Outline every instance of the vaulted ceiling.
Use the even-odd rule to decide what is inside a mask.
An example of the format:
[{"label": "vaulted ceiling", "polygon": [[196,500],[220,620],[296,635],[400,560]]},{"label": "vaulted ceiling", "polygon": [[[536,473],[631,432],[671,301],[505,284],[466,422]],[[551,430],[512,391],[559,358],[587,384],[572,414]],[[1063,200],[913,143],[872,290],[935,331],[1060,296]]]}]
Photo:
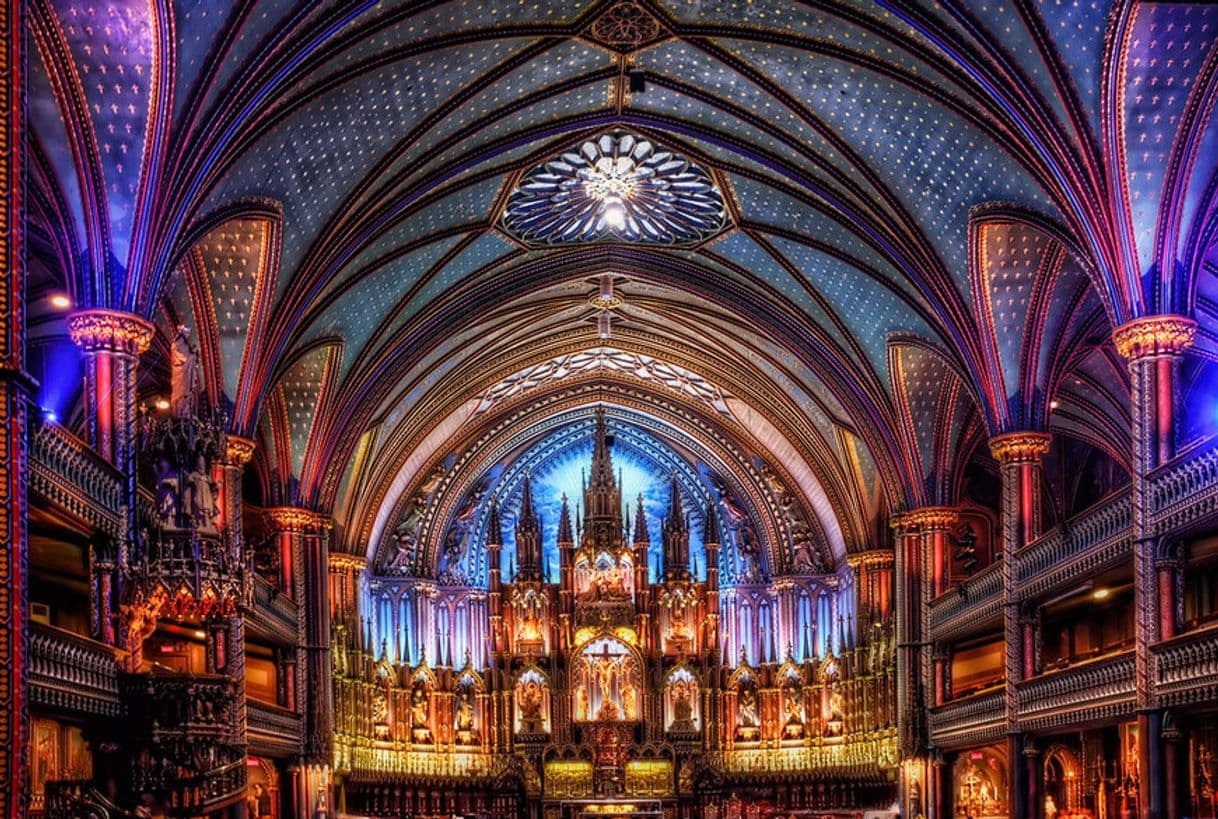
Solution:
[{"label": "vaulted ceiling", "polygon": [[[1128,459],[1128,381],[1109,339],[1111,327],[1142,315],[1175,311],[1199,320],[1201,354],[1218,352],[1217,192],[1218,6],[1200,3],[1008,2],[629,0],[622,2],[206,2],[44,0],[31,4],[30,130],[36,155],[29,202],[37,294],[64,288],[78,305],[121,309],[196,331],[213,400],[230,405],[235,432],[257,438],[266,502],[309,504],[337,514],[349,550],[375,552],[420,485],[478,446],[505,459],[545,438],[548,417],[601,403],[617,407],[620,422],[650,417],[690,454],[733,474],[743,496],[773,506],[788,489],[830,556],[877,545],[890,510],[959,500],[969,460],[990,434],[1048,428],[1124,462]],[[656,175],[674,180],[632,231],[593,224],[563,234],[573,200],[553,192],[589,143],[625,136],[671,158]],[[30,324],[48,345],[63,331],[51,311],[34,306]],[[532,192],[536,233],[504,214]],[[596,299],[611,278],[614,304]]]}]

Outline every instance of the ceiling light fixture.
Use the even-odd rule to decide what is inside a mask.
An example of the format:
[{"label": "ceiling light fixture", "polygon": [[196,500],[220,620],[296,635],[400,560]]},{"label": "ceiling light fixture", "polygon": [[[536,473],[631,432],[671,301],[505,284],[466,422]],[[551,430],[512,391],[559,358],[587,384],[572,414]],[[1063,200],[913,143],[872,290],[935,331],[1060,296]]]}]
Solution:
[{"label": "ceiling light fixture", "polygon": [[68,309],[73,305],[71,300],[65,293],[55,293],[50,296],[49,301],[50,305],[59,310],[64,310]]},{"label": "ceiling light fixture", "polygon": [[1110,596],[1111,590],[1107,588],[1101,588],[1094,591],[1093,590],[1092,597],[1097,600],[1105,600]]}]

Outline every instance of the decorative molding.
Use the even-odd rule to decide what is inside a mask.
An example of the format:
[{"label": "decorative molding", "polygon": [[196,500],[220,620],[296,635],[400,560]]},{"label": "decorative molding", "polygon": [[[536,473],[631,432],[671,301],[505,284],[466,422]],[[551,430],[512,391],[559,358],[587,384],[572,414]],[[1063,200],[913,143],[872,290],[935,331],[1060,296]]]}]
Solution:
[{"label": "decorative molding", "polygon": [[154,326],[142,318],[133,314],[105,309],[91,309],[73,313],[66,318],[71,340],[85,352],[115,352],[137,357],[149,349],[155,330]]},{"label": "decorative molding", "polygon": [[921,531],[947,530],[959,523],[959,510],[953,507],[935,506],[928,506],[893,515],[890,519],[890,527],[899,534],[908,534]]},{"label": "decorative molding", "polygon": [[227,437],[227,443],[225,455],[226,463],[232,466],[244,466],[251,460],[256,448],[256,442],[230,433]]},{"label": "decorative molding", "polygon": [[332,529],[333,523],[330,517],[308,509],[297,507],[275,507],[266,509],[263,513],[270,525],[279,530],[294,533],[319,533]]},{"label": "decorative molding", "polygon": [[1119,354],[1129,361],[1156,356],[1179,355],[1192,346],[1197,332],[1197,323],[1187,317],[1176,315],[1160,315],[1137,318],[1113,330],[1113,340]]},{"label": "decorative molding", "polygon": [[994,458],[1002,465],[1030,463],[1039,463],[1048,452],[1050,448],[1052,436],[1048,433],[1032,432],[1011,432],[992,437],[989,441],[990,451]]},{"label": "decorative molding", "polygon": [[367,561],[365,557],[348,553],[332,552],[328,554],[329,567],[331,571],[352,571],[357,572],[364,571],[367,567]]}]

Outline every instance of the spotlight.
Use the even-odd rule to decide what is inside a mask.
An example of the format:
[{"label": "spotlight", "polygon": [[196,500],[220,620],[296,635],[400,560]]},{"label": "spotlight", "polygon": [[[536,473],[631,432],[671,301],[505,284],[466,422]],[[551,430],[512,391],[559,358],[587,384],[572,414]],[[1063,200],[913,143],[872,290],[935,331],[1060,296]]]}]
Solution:
[{"label": "spotlight", "polygon": [[1058,400],[1054,399],[1049,402],[1049,408],[1052,410],[1056,410],[1059,406]]},{"label": "spotlight", "polygon": [[195,638],[202,639],[206,639],[206,633],[201,630],[195,630],[193,634]]},{"label": "spotlight", "polygon": [[47,423],[58,423],[58,414],[52,409],[44,407],[42,408],[44,421]]},{"label": "spotlight", "polygon": [[1111,594],[1111,590],[1107,588],[1101,588],[1094,591],[1093,590],[1092,597],[1097,600],[1103,600],[1108,598]]},{"label": "spotlight", "polygon": [[163,398],[159,398],[154,402],[155,409],[163,411],[170,409],[170,403],[167,399]]},{"label": "spotlight", "polygon": [[52,307],[61,310],[69,309],[72,305],[71,299],[65,293],[55,293],[50,296],[49,301]]}]

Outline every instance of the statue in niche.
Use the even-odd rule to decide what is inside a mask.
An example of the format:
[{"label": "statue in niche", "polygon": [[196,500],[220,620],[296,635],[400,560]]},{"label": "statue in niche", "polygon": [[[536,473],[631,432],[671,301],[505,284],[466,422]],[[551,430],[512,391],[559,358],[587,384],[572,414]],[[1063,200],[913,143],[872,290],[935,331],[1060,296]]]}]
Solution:
[{"label": "statue in niche", "polygon": [[179,505],[181,499],[178,474],[166,457],[160,457],[157,462],[156,469],[156,506],[158,522],[163,528],[178,528]]},{"label": "statue in niche", "polygon": [[672,683],[670,692],[672,707],[672,720],[669,730],[676,732],[688,732],[696,730],[693,721],[693,697],[692,684],[686,680],[677,680]]},{"label": "statue in niche", "polygon": [[187,475],[182,497],[183,505],[188,515],[190,525],[201,532],[212,533],[216,531],[220,512],[216,500],[219,487],[212,478],[204,456],[200,454],[197,458],[193,468]]},{"label": "statue in niche", "polygon": [[456,737],[458,744],[475,744],[479,739],[476,723],[476,718],[474,700],[474,693],[471,685],[463,685],[458,687],[456,713]]},{"label": "statue in niche", "polygon": [[530,680],[517,685],[517,700],[520,711],[521,721],[520,731],[525,734],[540,733],[543,729],[542,717],[543,695],[540,683],[535,680]]},{"label": "statue in niche", "polygon": [[387,698],[385,692],[378,690],[374,696],[372,702],[371,714],[373,723],[374,737],[378,740],[388,740],[390,736],[390,727],[387,720],[389,716]]},{"label": "statue in niche", "polygon": [[468,531],[455,524],[447,534],[443,550],[445,561],[445,567],[441,575],[441,580],[447,583],[459,585],[467,583],[468,579],[461,567],[461,563],[466,553],[469,537]]},{"label": "statue in niche", "polygon": [[758,703],[756,691],[752,685],[745,685],[740,688],[737,706],[737,738],[746,741],[758,739],[760,726]]},{"label": "statue in niche", "polygon": [[829,718],[825,725],[825,736],[841,736],[844,728],[844,698],[839,685],[835,680],[831,686],[828,700]]},{"label": "statue in niche", "polygon": [[577,690],[576,697],[576,721],[588,721],[590,705],[588,693],[585,687],[581,685]]},{"label": "statue in niche", "polygon": [[430,718],[429,712],[428,693],[424,684],[418,684],[413,688],[411,703],[411,730],[413,742],[421,744],[431,742],[431,734],[429,726]]},{"label": "statue in niche", "polygon": [[786,687],[784,693],[784,704],[787,717],[784,729],[784,735],[788,738],[796,739],[804,736],[804,715],[802,691],[798,681],[792,679]]},{"label": "statue in niche", "polygon": [[171,358],[171,393],[170,408],[174,416],[180,418],[194,417],[197,410],[197,399],[202,386],[197,352],[191,341],[189,328],[181,324],[172,343]]},{"label": "statue in niche", "polygon": [[636,697],[637,693],[633,684],[628,679],[623,682],[621,688],[622,710],[624,720],[629,721],[635,721],[638,717],[638,710]]}]

